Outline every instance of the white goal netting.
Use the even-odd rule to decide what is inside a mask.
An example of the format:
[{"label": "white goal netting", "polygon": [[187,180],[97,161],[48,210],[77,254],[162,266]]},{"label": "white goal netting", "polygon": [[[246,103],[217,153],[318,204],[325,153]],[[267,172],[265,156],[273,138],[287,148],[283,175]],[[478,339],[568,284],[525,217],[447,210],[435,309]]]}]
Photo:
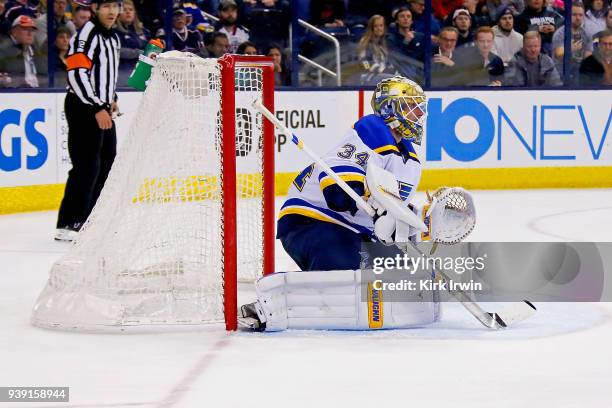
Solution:
[{"label": "white goal netting", "polygon": [[[223,321],[224,257],[236,256],[239,280],[253,280],[262,273],[262,118],[249,104],[262,93],[262,70],[256,67],[236,68],[235,90],[221,90],[220,68],[216,60],[172,52],[161,55],[137,113],[96,206],[69,252],[53,266],[48,282],[34,308],[32,322],[38,326],[92,330],[138,325],[198,324]],[[221,107],[227,92],[236,92],[236,152],[229,152],[236,155],[236,197],[223,198],[222,189],[222,127],[225,120]],[[222,243],[224,220],[223,210],[226,200],[237,200],[237,254],[224,254]]]}]

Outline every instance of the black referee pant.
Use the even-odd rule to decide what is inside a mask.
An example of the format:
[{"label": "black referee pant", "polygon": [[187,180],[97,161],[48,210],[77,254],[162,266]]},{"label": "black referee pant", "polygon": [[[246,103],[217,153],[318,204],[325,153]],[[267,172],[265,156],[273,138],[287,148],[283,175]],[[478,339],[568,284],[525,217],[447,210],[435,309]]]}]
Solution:
[{"label": "black referee pant", "polygon": [[69,172],[64,194],[58,215],[57,228],[73,227],[77,223],[85,223],[100,194],[112,165],[116,154],[116,131],[114,121],[112,129],[106,130],[100,129],[95,118],[95,111],[93,106],[82,103],[75,94],[68,92],[65,101],[65,112],[68,124],[68,151],[72,164],[72,168]]}]

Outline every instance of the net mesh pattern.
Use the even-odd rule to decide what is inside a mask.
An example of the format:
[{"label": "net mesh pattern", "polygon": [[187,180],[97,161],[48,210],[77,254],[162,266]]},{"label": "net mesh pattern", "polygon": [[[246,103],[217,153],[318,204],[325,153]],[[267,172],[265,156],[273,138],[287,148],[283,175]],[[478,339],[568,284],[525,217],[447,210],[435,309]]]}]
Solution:
[{"label": "net mesh pattern", "polygon": [[245,66],[235,68],[236,130],[237,202],[237,214],[238,228],[237,245],[239,249],[237,260],[239,281],[252,281],[263,274],[263,264],[261,258],[263,251],[263,224],[262,220],[263,208],[262,192],[263,191],[263,115],[250,105],[254,100],[262,97],[263,83],[263,73],[261,68]]},{"label": "net mesh pattern", "polygon": [[[52,267],[49,280],[34,309],[33,323],[41,326],[97,329],[103,326],[198,324],[223,321],[223,281],[224,259],[223,248],[222,141],[222,95],[219,64],[215,61],[182,54],[168,53],[160,57],[127,137],[124,141],[96,206],[69,252]],[[261,96],[262,76],[260,68],[241,68],[236,71],[236,126],[238,257],[239,280],[252,280],[262,273],[262,119],[249,104],[253,99]]]}]

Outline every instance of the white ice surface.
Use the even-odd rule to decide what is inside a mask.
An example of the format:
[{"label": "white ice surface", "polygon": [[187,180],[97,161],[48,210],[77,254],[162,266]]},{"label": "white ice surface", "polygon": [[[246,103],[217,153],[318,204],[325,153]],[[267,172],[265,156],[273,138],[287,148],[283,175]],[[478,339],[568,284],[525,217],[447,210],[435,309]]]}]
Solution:
[{"label": "white ice surface", "polygon": [[[47,278],[51,264],[67,249],[67,245],[52,241],[56,212],[0,216],[0,386],[70,386],[70,406],[89,407],[385,407],[401,406],[434,407],[612,407],[612,306],[608,304],[538,304],[538,314],[513,329],[501,332],[486,331],[456,304],[444,304],[443,320],[431,327],[411,330],[372,332],[341,332],[225,333],[220,326],[182,333],[103,335],[56,332],[31,327],[29,321],[31,308]],[[612,241],[612,189],[475,192],[479,223],[471,241]],[[290,270],[296,267],[278,244],[277,270]],[[16,407],[48,407],[62,405],[46,403],[31,404],[19,403]],[[252,295],[248,284],[241,284],[242,299]]]}]

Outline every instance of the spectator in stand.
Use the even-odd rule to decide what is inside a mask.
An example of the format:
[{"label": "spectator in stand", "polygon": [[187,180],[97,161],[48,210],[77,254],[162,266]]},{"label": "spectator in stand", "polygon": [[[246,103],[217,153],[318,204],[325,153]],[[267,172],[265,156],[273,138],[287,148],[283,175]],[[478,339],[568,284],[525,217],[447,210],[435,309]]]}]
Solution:
[{"label": "spectator in stand", "polygon": [[66,26],[70,30],[73,35],[77,32],[74,23],[67,16],[67,10],[68,0],[53,0],[54,20],[54,29],[56,30],[62,26]]},{"label": "spectator in stand", "polygon": [[81,6],[77,6],[75,10],[73,16],[73,23],[78,31],[84,24],[90,20],[92,15],[90,7]]},{"label": "spectator in stand", "polygon": [[249,29],[249,39],[261,47],[271,43],[286,45],[288,40],[289,27],[291,20],[291,15],[290,4],[288,0],[245,0],[243,12],[244,23]]},{"label": "spectator in stand", "polygon": [[3,33],[7,33],[12,29],[11,24],[17,17],[22,15],[26,15],[34,19],[38,17],[39,13],[38,6],[38,2],[26,0],[10,0],[5,3],[4,20],[5,25],[3,28]]},{"label": "spectator in stand", "polygon": [[480,5],[478,0],[463,0],[462,4],[451,13],[448,16],[444,23],[445,26],[452,25],[452,16],[454,16],[455,11],[459,9],[464,9],[468,11],[470,15],[471,19],[471,25],[472,31],[481,26],[489,26],[492,24],[487,12],[483,12],[483,6]]},{"label": "spectator in stand", "polygon": [[205,52],[202,52],[201,56],[211,58],[220,58],[225,54],[229,52],[230,44],[227,35],[221,32],[213,32],[213,33],[206,35],[204,43],[205,47]]},{"label": "spectator in stand", "polygon": [[457,9],[453,14],[452,20],[452,24],[458,31],[459,35],[457,43],[457,47],[461,47],[467,45],[472,45],[474,39],[473,35],[472,26],[472,19],[468,9]]},{"label": "spectator in stand", "polygon": [[246,41],[239,45],[239,46],[236,52],[237,54],[242,55],[258,55],[258,50],[256,44],[250,41]]},{"label": "spectator in stand", "polygon": [[238,8],[237,3],[233,0],[223,0],[219,3],[218,12],[219,21],[216,27],[218,32],[224,33],[229,40],[230,44],[229,52],[234,53],[240,44],[249,40],[249,34],[247,30],[237,24],[238,18]]},{"label": "spectator in stand", "polygon": [[370,18],[365,32],[357,46],[357,54],[361,67],[365,72],[361,77],[361,84],[375,84],[385,77],[391,76],[398,71],[390,61],[390,51],[387,42],[385,20],[383,16],[379,15],[375,15]]},{"label": "spectator in stand", "polygon": [[534,30],[540,32],[542,41],[542,51],[551,56],[552,46],[552,38],[557,26],[557,18],[558,14],[544,6],[544,0],[527,0],[526,7],[524,11],[515,20],[515,27],[516,31],[524,35],[528,31]]},{"label": "spectator in stand", "polygon": [[416,32],[412,29],[413,20],[411,10],[407,7],[403,6],[393,11],[392,15],[395,22],[394,26],[389,29],[388,38],[392,51],[407,57],[423,62],[424,58],[424,33]]},{"label": "spectator in stand", "polygon": [[610,7],[606,13],[606,29],[599,32],[592,37],[594,44],[594,46],[597,46],[599,40],[601,37],[600,33],[601,34],[605,31],[612,31],[612,7]]},{"label": "spectator in stand", "polygon": [[475,34],[475,46],[471,47],[465,47],[457,50],[457,69],[460,73],[458,85],[477,86],[501,86],[504,73],[504,64],[500,57],[491,52],[494,41],[494,31],[489,27],[479,27]]},{"label": "spectator in stand", "polygon": [[174,9],[173,16],[172,45],[174,50],[198,53],[200,50],[202,42],[202,38],[198,32],[187,29],[187,19],[186,12],[182,9]]},{"label": "spectator in stand", "polygon": [[56,33],[56,38],[54,44],[53,50],[57,58],[56,57],[55,87],[64,88],[67,84],[66,70],[67,72],[66,58],[69,49],[70,41],[72,35],[70,31],[67,27],[59,27]]},{"label": "spectator in stand", "polygon": [[497,25],[492,28],[495,35],[493,48],[492,52],[500,57],[506,66],[515,54],[522,49],[523,40],[523,36],[514,30],[514,17],[513,10],[509,7],[503,6],[498,10],[497,17]]},{"label": "spectator in stand", "polygon": [[292,81],[291,76],[291,72],[288,68],[285,62],[285,58],[283,56],[283,51],[281,47],[277,45],[270,45],[266,50],[265,54],[273,59],[274,68],[275,86],[291,86]]},{"label": "spectator in stand", "polygon": [[[68,0],[53,0],[54,17],[52,21],[53,25],[53,29],[57,31],[59,27],[66,26],[71,32],[73,36],[76,32],[76,28],[74,24],[67,16],[67,10]],[[34,47],[38,49],[47,49],[47,14],[41,14],[35,21],[36,25],[38,29],[36,33]]]},{"label": "spectator in stand", "polygon": [[123,7],[121,12],[118,17],[115,27],[121,42],[119,72],[119,86],[126,85],[129,75],[138,61],[139,55],[142,54],[150,38],[150,34],[139,19],[135,6],[132,0],[123,0]]},{"label": "spectator in stand", "polygon": [[456,85],[458,81],[457,77],[459,72],[456,65],[455,54],[456,46],[459,34],[457,28],[448,26],[443,28],[440,32],[438,37],[439,43],[438,49],[433,49],[432,66],[431,64],[432,85],[437,86],[449,86]]},{"label": "spectator in stand", "polygon": [[580,84],[592,86],[612,86],[612,30],[604,30],[598,34],[599,38],[598,47],[594,50],[593,54],[582,61],[579,71],[580,75]]},{"label": "spectator in stand", "polygon": [[[424,0],[408,0],[411,13],[412,13],[413,23],[413,31],[424,33],[425,31],[425,18],[424,13],[425,5]],[[431,28],[432,40],[436,40],[437,36],[440,31],[440,22],[432,15],[430,19],[431,23]]]},{"label": "spectator in stand", "polygon": [[311,24],[323,28],[334,29],[346,27],[344,22],[346,15],[346,10],[344,0],[311,0],[310,5]]},{"label": "spectator in stand", "polygon": [[605,16],[606,12],[609,7],[606,7],[604,0],[591,0],[586,3],[587,9],[585,16],[584,29],[589,38],[593,38],[596,34],[605,29],[606,29],[606,25]]},{"label": "spectator in stand", "polygon": [[72,0],[70,4],[70,10],[72,14],[72,19],[74,22],[74,12],[75,14],[77,8],[82,7],[92,8],[91,7],[91,0]]},{"label": "spectator in stand", "polygon": [[9,36],[0,39],[0,71],[3,75],[0,81],[0,86],[7,87],[21,87],[38,88],[40,80],[39,75],[45,73],[46,57],[36,54],[32,46],[34,42],[34,33],[37,28],[32,18],[26,15],[16,17],[12,24]]},{"label": "spectator in stand", "polygon": [[[583,3],[574,2],[572,5],[571,24],[572,39],[571,40],[571,55],[570,76],[572,83],[576,83],[578,79],[578,70],[582,60],[592,54],[593,50],[593,45],[592,38],[588,36],[583,27],[584,17],[585,15]],[[557,69],[559,73],[563,73],[564,42],[565,26],[560,26],[553,35],[553,54]]]},{"label": "spectator in stand", "polygon": [[517,53],[510,62],[506,84],[513,86],[528,86],[532,87],[551,86],[562,86],[559,74],[551,57],[541,52],[542,50],[542,44],[541,35],[536,31],[527,31],[523,37],[523,49]]},{"label": "spectator in stand", "polygon": [[485,0],[485,7],[491,21],[498,21],[497,14],[501,8],[510,8],[514,17],[518,16],[519,14],[523,12],[525,7],[524,0]]}]

